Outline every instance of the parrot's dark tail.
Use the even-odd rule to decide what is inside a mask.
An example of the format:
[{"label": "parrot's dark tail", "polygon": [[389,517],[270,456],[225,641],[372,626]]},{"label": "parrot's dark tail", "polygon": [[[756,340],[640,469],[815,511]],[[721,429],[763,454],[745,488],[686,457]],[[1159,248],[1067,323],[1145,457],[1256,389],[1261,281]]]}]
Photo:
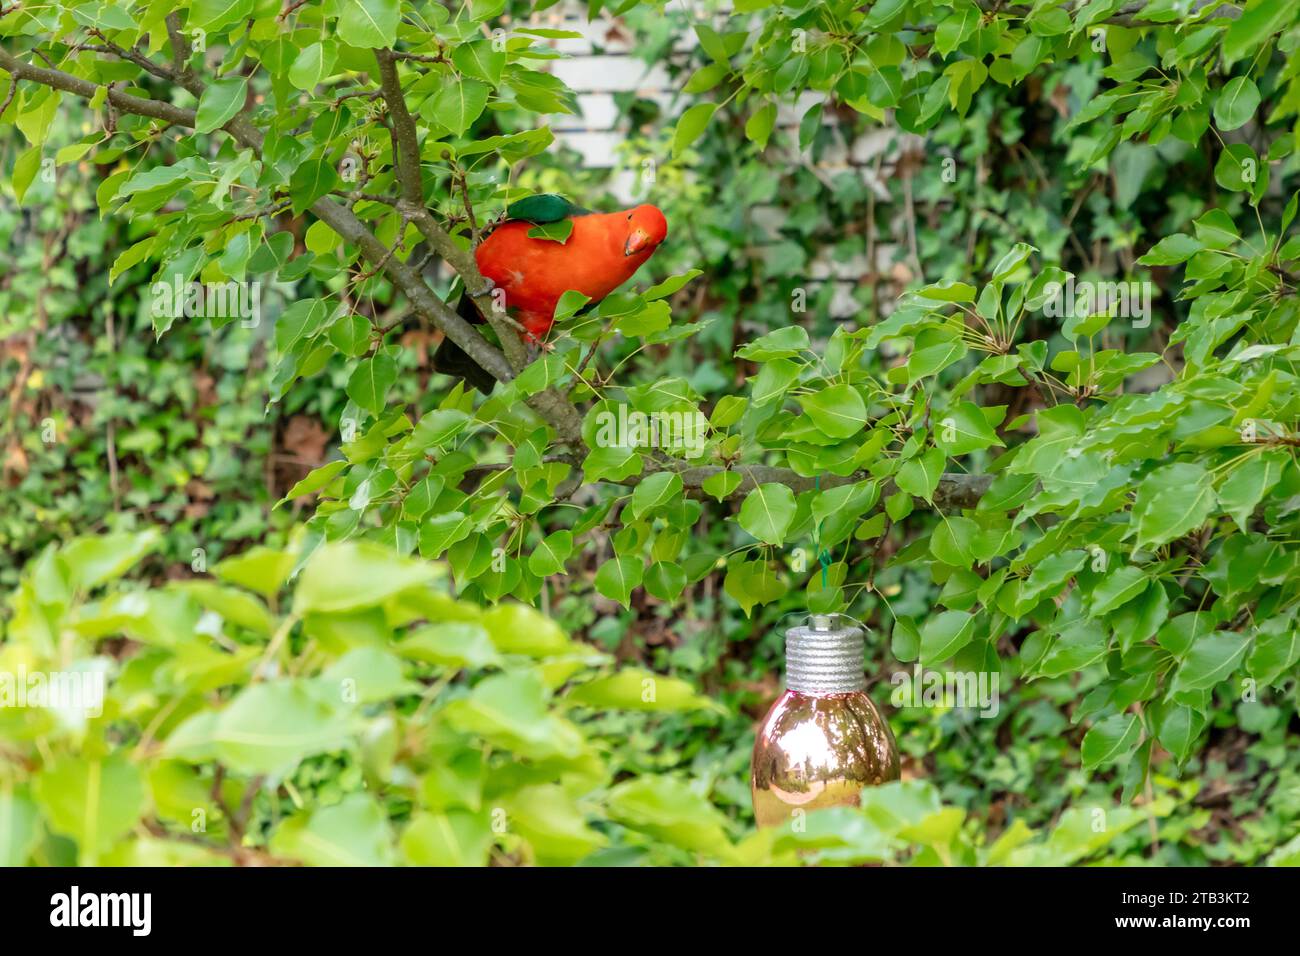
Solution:
[{"label": "parrot's dark tail", "polygon": [[481,367],[450,338],[445,337],[433,355],[433,368],[441,373],[463,379],[469,385],[486,395],[490,394],[497,382],[496,378]]},{"label": "parrot's dark tail", "polygon": [[[454,342],[449,338],[444,338],[432,357],[435,371],[462,379],[469,385],[485,395],[491,394],[497,380],[477,363]],[[469,295],[462,295],[457,306],[457,314],[472,324],[482,324],[484,320]]]}]

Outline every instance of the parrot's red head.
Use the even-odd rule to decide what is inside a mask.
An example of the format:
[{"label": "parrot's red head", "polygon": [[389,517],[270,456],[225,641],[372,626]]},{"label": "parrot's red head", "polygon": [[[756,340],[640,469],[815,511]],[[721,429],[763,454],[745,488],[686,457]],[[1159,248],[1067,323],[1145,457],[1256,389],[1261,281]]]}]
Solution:
[{"label": "parrot's red head", "polygon": [[648,254],[667,238],[667,223],[664,215],[655,205],[643,204],[627,212],[627,237],[624,244],[624,256],[632,256],[643,252]]}]

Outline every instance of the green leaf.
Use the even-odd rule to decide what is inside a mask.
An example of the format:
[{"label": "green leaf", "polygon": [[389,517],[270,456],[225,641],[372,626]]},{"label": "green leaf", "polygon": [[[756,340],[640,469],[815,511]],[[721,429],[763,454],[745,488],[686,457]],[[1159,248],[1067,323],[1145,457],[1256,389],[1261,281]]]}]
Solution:
[{"label": "green leaf", "polygon": [[506,51],[494,49],[493,40],[481,39],[470,42],[461,42],[456,44],[452,52],[452,62],[462,74],[496,85],[500,84],[507,59]]},{"label": "green leaf", "polygon": [[706,493],[721,501],[728,497],[739,487],[743,480],[741,475],[730,471],[718,471],[701,482],[701,489]]},{"label": "green leaf", "polygon": [[194,127],[196,133],[208,133],[220,128],[236,115],[244,105],[247,93],[247,78],[237,77],[218,80],[208,85],[199,100]]},{"label": "green leaf", "polygon": [[33,146],[21,154],[15,161],[13,173],[11,182],[18,202],[21,203],[30,185],[34,180],[41,163],[43,149],[39,146]]},{"label": "green leaf", "polygon": [[309,92],[313,91],[327,77],[332,74],[337,53],[334,44],[327,45],[321,42],[314,42],[299,51],[288,72],[288,78],[295,88]]},{"label": "green leaf", "polygon": [[1253,648],[1247,663],[1249,671],[1261,684],[1270,685],[1277,683],[1300,659],[1300,630],[1296,626],[1294,619],[1289,617],[1275,617],[1263,622],[1257,630]]},{"label": "green leaf", "polygon": [[639,777],[617,785],[609,792],[608,807],[611,817],[629,827],[684,849],[727,857],[731,851],[725,828],[726,818],[705,799],[685,784],[670,777],[657,775]]},{"label": "green leaf", "polygon": [[918,290],[916,294],[924,298],[945,302],[960,302],[971,303],[975,302],[976,288],[968,283],[956,281],[947,281],[926,286]]},{"label": "green leaf", "polygon": [[1200,241],[1184,233],[1175,233],[1160,240],[1143,256],[1137,261],[1141,264],[1152,265],[1172,265],[1184,262],[1204,247]]},{"label": "green leaf", "polygon": [[754,606],[779,600],[788,590],[785,584],[767,562],[756,560],[736,563],[729,566],[724,581],[724,589],[741,607],[748,617],[751,613]]},{"label": "green leaf", "polygon": [[866,422],[866,405],[859,392],[850,385],[841,384],[831,386],[809,396],[800,396],[799,401],[805,412],[821,432],[829,437],[840,439],[848,438],[862,430]]},{"label": "green leaf", "polygon": [[679,599],[689,580],[685,569],[673,562],[665,561],[656,561],[646,569],[643,581],[643,585],[648,594],[667,602],[675,602]]},{"label": "green leaf", "polygon": [[401,660],[389,651],[370,646],[360,646],[347,652],[322,672],[319,680],[330,693],[340,693],[344,704],[371,704],[419,693],[424,690],[423,685],[404,679]]},{"label": "green leaf", "polygon": [[168,738],[163,753],[184,759],[197,760],[217,759],[239,774],[288,775],[304,758],[317,754],[341,750],[349,745],[349,724],[339,698],[332,702],[302,681],[286,680],[252,685],[242,690],[220,712],[200,711],[181,724]]},{"label": "green leaf", "polygon": [[426,454],[436,449],[441,449],[446,447],[469,426],[471,419],[465,412],[455,409],[433,409],[422,417],[411,432],[410,443],[412,447]]},{"label": "green leaf", "polygon": [[765,483],[757,486],[746,496],[740,510],[738,519],[742,528],[757,539],[771,545],[783,544],[787,532],[795,516],[796,506],[794,493],[784,485],[776,483]]},{"label": "green leaf", "polygon": [[1250,642],[1243,635],[1229,631],[1212,631],[1195,639],[1183,659],[1175,675],[1174,690],[1207,690],[1230,676],[1240,663],[1250,646]]},{"label": "green leaf", "polygon": [[1142,569],[1134,566],[1127,566],[1118,569],[1108,575],[1095,587],[1091,596],[1091,613],[1098,616],[1107,614],[1135,598],[1146,590],[1148,583],[1148,577]]},{"label": "green leaf", "polygon": [[633,518],[640,518],[661,508],[676,499],[680,498],[683,492],[683,481],[675,472],[660,472],[651,475],[637,485],[632,494],[627,514]]},{"label": "green leaf", "polygon": [[775,124],[777,113],[777,107],[775,103],[769,102],[761,106],[750,116],[746,122],[744,130],[746,138],[757,145],[760,150],[765,149]]},{"label": "green leaf", "polygon": [[250,595],[238,590],[222,586],[210,581],[192,580],[174,583],[174,588],[193,597],[201,606],[218,614],[224,620],[269,638],[275,630],[276,621],[264,604]]},{"label": "green leaf", "polygon": [[935,664],[949,659],[970,641],[974,636],[976,620],[972,614],[962,611],[948,610],[928,618],[921,630],[920,657],[921,662],[927,664]]},{"label": "green leaf", "polygon": [[397,366],[393,358],[386,352],[379,352],[357,364],[350,377],[346,389],[347,395],[359,406],[377,416],[383,412],[388,391],[397,379]]},{"label": "green leaf", "polygon": [[700,269],[691,269],[683,273],[671,276],[659,283],[646,290],[641,297],[647,302],[669,297],[678,291],[693,279],[702,274]]},{"label": "green leaf", "polygon": [[396,42],[400,13],[399,0],[341,0],[342,11],[338,24],[338,35],[353,47],[371,48],[392,47]]},{"label": "green leaf", "polygon": [[479,623],[468,621],[444,621],[419,628],[396,645],[395,650],[403,658],[455,669],[496,667],[500,666],[502,659],[486,628]]},{"label": "green leaf", "polygon": [[1261,102],[1259,90],[1253,81],[1247,75],[1230,79],[1220,90],[1214,104],[1213,114],[1216,124],[1221,131],[1234,130],[1244,125],[1253,117]]},{"label": "green leaf", "polygon": [[36,776],[32,792],[51,829],[75,840],[80,852],[78,859],[80,865],[94,865],[98,857],[137,825],[145,807],[145,785],[139,769],[122,755],[114,755],[101,759],[72,754],[58,758]]},{"label": "green leaf", "polygon": [[269,597],[276,595],[287,580],[296,562],[295,554],[259,546],[237,555],[224,559],[213,568],[213,572],[221,579]]},{"label": "green leaf", "polygon": [[573,551],[574,543],[573,533],[565,529],[548,534],[539,544],[529,557],[528,566],[532,573],[541,577],[564,572],[565,562]]},{"label": "green leaf", "polygon": [[554,222],[539,224],[529,229],[527,233],[528,238],[532,238],[552,241],[563,244],[567,242],[573,231],[573,221],[569,219],[565,219]]},{"label": "green leaf", "polygon": [[493,836],[487,816],[461,809],[450,809],[440,813],[417,813],[401,837],[400,846],[407,860],[414,865],[440,867],[485,866]]},{"label": "green leaf", "polygon": [[370,542],[349,541],[322,544],[311,556],[301,571],[294,598],[294,612],[299,615],[311,612],[334,613],[379,605],[402,591],[428,584],[436,575],[435,567],[423,562],[405,558],[386,548]]},{"label": "green leaf", "polygon": [[943,451],[937,448],[929,448],[921,456],[909,460],[902,465],[894,481],[899,489],[912,495],[929,499],[937,487],[942,474],[946,458]]},{"label": "green leaf", "polygon": [[1177,462],[1159,467],[1148,475],[1138,486],[1133,515],[1138,548],[1150,550],[1200,527],[1208,518],[1217,503],[1209,472],[1199,463]]},{"label": "green leaf", "polygon": [[12,868],[26,865],[41,836],[38,808],[32,800],[20,790],[15,790],[12,783],[6,783],[0,790],[0,867]]},{"label": "green leaf", "polygon": [[1131,755],[1140,741],[1142,729],[1141,720],[1134,714],[1116,714],[1094,725],[1086,734],[1081,746],[1081,757],[1085,769],[1094,769],[1112,764]]},{"label": "green leaf", "polygon": [[1269,37],[1283,27],[1295,11],[1289,0],[1255,0],[1255,2],[1245,4],[1238,18],[1231,21],[1222,39],[1221,50],[1225,69],[1230,69],[1235,62],[1257,52]]},{"label": "green leaf", "polygon": [[790,358],[809,348],[809,338],[807,330],[796,324],[775,330],[747,343],[735,352],[738,357],[758,362],[765,362],[779,358]]},{"label": "green leaf", "polygon": [[521,788],[503,801],[507,818],[528,843],[539,862],[544,865],[576,863],[605,844],[608,838],[588,825],[583,811],[562,787],[551,783]]},{"label": "green leaf", "polygon": [[488,84],[478,80],[461,78],[450,78],[439,87],[438,91],[421,106],[420,112],[424,118],[445,128],[457,135],[464,135],[483,111],[487,103],[490,91]]},{"label": "green leaf", "polygon": [[306,160],[294,170],[289,182],[289,190],[295,214],[300,214],[318,200],[338,186],[340,180],[333,166],[322,158]]},{"label": "green leaf", "polygon": [[703,709],[716,709],[714,702],[706,696],[697,694],[692,686],[685,681],[636,668],[623,668],[618,673],[580,684],[564,696],[568,701],[599,709],[617,709],[655,711],[685,711]]},{"label": "green leaf", "polygon": [[282,823],[270,840],[270,849],[278,856],[301,861],[310,865],[337,867],[388,866],[392,864],[392,836],[386,814],[376,799],[366,793],[352,793],[335,805],[319,808],[309,814],[297,815]]},{"label": "green leaf", "polygon": [[570,722],[547,712],[547,691],[539,676],[532,672],[512,672],[486,678],[478,682],[468,696],[452,702],[444,708],[443,714],[450,723],[464,732],[474,734],[496,747],[525,758],[544,759],[559,757],[576,758],[586,747],[581,734]]},{"label": "green leaf", "polygon": [[594,582],[597,591],[604,596],[619,603],[626,608],[630,603],[631,592],[641,584],[644,569],[642,561],[638,558],[626,556],[617,556],[604,562],[597,571]]},{"label": "green leaf", "polygon": [[1153,715],[1154,729],[1161,746],[1170,752],[1180,762],[1185,761],[1190,754],[1193,745],[1206,723],[1204,717],[1197,711],[1189,706],[1166,702],[1156,709]]},{"label": "green leaf", "polygon": [[[983,409],[968,401],[963,401],[936,420],[935,443],[949,457],[965,454],[1004,443],[997,435]],[[1000,420],[1003,410],[989,410],[995,412]]]},{"label": "green leaf", "polygon": [[254,9],[254,0],[194,0],[189,9],[187,24],[191,29],[197,27],[209,32],[218,30],[226,26],[249,18]]},{"label": "green leaf", "polygon": [[1249,519],[1261,500],[1278,482],[1289,459],[1286,453],[1278,449],[1271,449],[1252,456],[1232,470],[1218,489],[1218,499],[1223,510],[1231,516],[1242,531],[1247,533]]},{"label": "green leaf", "polygon": [[282,504],[295,498],[318,491],[327,486],[349,463],[345,460],[331,461],[315,469],[293,486],[278,504]]},{"label": "green leaf", "polygon": [[675,159],[702,135],[717,108],[717,103],[705,102],[696,104],[685,111],[676,125],[672,147],[672,155]]},{"label": "green leaf", "polygon": [[85,591],[120,577],[146,554],[155,549],[162,539],[157,529],[149,529],[141,532],[125,532],[76,538],[61,549],[59,557],[68,570],[69,585],[75,590]]}]

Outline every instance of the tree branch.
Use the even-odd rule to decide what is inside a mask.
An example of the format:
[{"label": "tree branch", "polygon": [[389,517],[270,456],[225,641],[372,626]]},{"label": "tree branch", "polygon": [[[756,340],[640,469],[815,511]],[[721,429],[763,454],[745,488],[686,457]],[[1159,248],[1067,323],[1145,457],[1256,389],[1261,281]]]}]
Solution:
[{"label": "tree branch", "polygon": [[[433,292],[414,268],[396,258],[351,209],[326,196],[313,203],[310,210],[346,241],[356,244],[365,258],[379,265],[419,315],[439,329],[500,382],[510,382],[521,365],[509,360]],[[433,249],[471,286],[481,290],[475,301],[490,320],[497,314],[473,256],[446,232],[424,206],[415,128],[400,92],[391,51],[377,53],[386,96],[394,120],[395,162],[406,168],[397,172],[404,196],[396,205],[398,212],[414,223]],[[0,47],[0,66],[16,81],[25,79],[90,100],[104,87],[60,70],[27,64]],[[582,415],[576,407],[552,388],[531,397],[527,403],[555,428],[559,437],[578,454],[585,450],[582,434]],[[196,111],[108,88],[107,101],[121,112],[158,119],[173,125],[194,128]],[[991,484],[992,476],[944,475],[932,499],[936,507],[971,507]],[[734,494],[744,494],[760,483],[778,482],[798,492],[814,488],[814,481],[786,468],[758,465],[733,468],[743,479]],[[634,484],[657,471],[676,470],[687,489],[698,490],[705,479],[725,469],[720,466],[689,466],[676,460],[649,462],[645,473],[624,483]],[[264,137],[243,111],[222,127],[241,145],[260,155]],[[195,96],[201,96],[205,85],[186,68],[173,76],[176,82]],[[494,325],[511,352],[522,347],[512,327]],[[820,486],[830,488],[870,477],[863,471],[847,477],[829,477]]]},{"label": "tree branch", "polygon": [[[728,498],[743,497],[760,484],[775,483],[783,485],[798,494],[818,487],[818,479],[803,476],[788,468],[764,465],[737,465],[729,469],[719,466],[690,466],[678,460],[652,462],[641,475],[627,479],[626,484],[636,484],[657,472],[672,471],[679,474],[687,491],[698,491],[707,479],[728,469],[741,477],[741,482]],[[931,500],[936,509],[970,508],[975,506],[993,481],[994,476],[947,473],[941,477]],[[871,479],[869,472],[860,471],[848,476],[825,476],[820,481],[820,489],[824,490]],[[892,494],[898,490],[891,478],[882,488],[882,496]]]}]

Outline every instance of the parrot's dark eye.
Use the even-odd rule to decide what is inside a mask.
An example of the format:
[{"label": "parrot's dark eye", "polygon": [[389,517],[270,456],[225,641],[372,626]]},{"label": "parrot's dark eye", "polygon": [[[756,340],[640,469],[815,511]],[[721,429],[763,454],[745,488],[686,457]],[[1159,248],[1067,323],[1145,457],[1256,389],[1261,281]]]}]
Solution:
[{"label": "parrot's dark eye", "polygon": [[632,213],[629,213],[626,220],[631,221],[632,217]]}]

